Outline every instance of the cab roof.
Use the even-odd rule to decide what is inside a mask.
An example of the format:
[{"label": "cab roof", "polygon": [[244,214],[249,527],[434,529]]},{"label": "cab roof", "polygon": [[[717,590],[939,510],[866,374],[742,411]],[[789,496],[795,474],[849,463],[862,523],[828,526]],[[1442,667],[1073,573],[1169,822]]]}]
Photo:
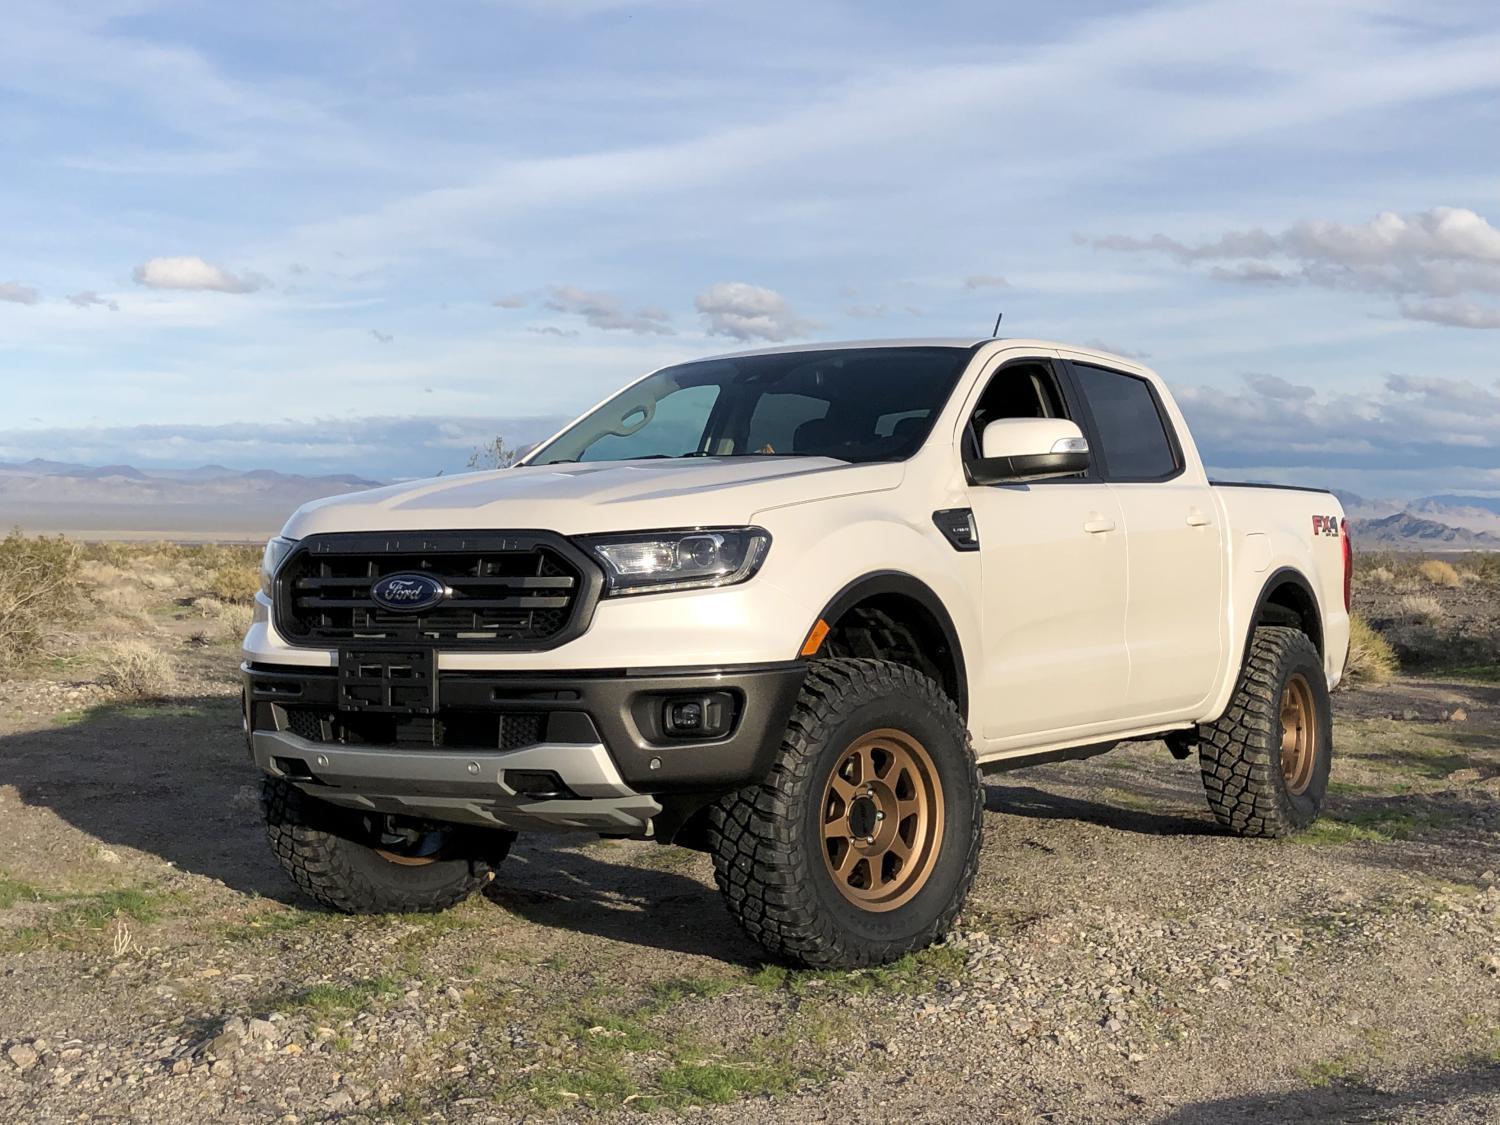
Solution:
[{"label": "cab roof", "polygon": [[974,349],[988,344],[1030,347],[1048,350],[1063,350],[1091,355],[1118,364],[1138,369],[1142,366],[1138,361],[1093,347],[1032,338],[980,337],[936,337],[922,338],[871,339],[842,341],[823,341],[744,350],[702,357],[705,361],[749,356],[822,351],[861,348],[894,348],[943,347]]}]

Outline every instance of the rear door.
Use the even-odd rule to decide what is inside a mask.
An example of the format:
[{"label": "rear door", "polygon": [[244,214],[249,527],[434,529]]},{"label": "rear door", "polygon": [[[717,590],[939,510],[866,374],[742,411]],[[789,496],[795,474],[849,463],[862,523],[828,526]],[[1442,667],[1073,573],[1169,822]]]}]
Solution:
[{"label": "rear door", "polygon": [[1086,406],[1091,454],[1122,511],[1128,567],[1128,590],[1125,625],[1131,672],[1127,699],[1132,721],[1193,711],[1216,687],[1224,636],[1224,541],[1215,500],[1201,471],[1188,465],[1170,417],[1152,383],[1140,376],[1090,363],[1069,362],[1072,378]]},{"label": "rear door", "polygon": [[[1126,711],[1129,668],[1125,634],[1126,560],[1122,513],[1111,489],[1093,472],[1081,476],[1022,484],[970,485],[967,494],[979,530],[983,603],[984,689],[990,696],[981,733],[986,740],[1015,739],[1034,742],[1036,735],[1118,720]],[[984,424],[1005,417],[1067,417],[1079,422],[1079,406],[1060,376],[1059,360],[1040,356],[1008,360],[982,384],[968,408],[959,442],[967,457],[974,456]]]}]

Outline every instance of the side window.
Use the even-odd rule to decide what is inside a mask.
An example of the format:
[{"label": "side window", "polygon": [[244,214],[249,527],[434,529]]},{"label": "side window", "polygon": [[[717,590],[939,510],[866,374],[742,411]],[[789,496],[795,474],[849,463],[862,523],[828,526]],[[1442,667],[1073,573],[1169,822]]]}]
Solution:
[{"label": "side window", "polygon": [[1164,479],[1175,475],[1181,467],[1180,457],[1150,384],[1145,379],[1089,365],[1073,364],[1073,370],[1094,422],[1108,479],[1119,481],[1147,481]]},{"label": "side window", "polygon": [[1050,366],[1042,363],[1018,363],[1004,367],[993,375],[978,400],[963,438],[965,456],[978,456],[984,426],[993,421],[1016,418],[1069,418],[1055,375]]},{"label": "side window", "polygon": [[673,391],[651,404],[636,407],[621,419],[621,432],[605,434],[592,441],[578,459],[586,462],[624,460],[653,456],[677,456],[697,450],[703,439],[705,423],[721,390],[717,384],[702,384]]}]

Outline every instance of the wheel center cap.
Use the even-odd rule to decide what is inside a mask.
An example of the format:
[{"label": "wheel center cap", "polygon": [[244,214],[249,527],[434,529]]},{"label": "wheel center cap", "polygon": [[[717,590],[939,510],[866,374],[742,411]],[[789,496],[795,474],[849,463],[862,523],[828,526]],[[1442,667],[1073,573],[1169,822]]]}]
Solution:
[{"label": "wheel center cap", "polygon": [[854,799],[850,804],[848,815],[850,834],[856,838],[865,838],[874,834],[877,823],[877,807],[875,802],[870,796],[861,796]]}]

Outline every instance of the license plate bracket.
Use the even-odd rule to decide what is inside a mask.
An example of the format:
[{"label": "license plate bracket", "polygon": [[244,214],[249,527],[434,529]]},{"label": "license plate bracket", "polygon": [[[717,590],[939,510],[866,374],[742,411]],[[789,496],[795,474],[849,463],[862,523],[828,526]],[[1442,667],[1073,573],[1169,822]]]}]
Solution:
[{"label": "license plate bracket", "polygon": [[338,707],[343,710],[412,715],[432,715],[438,710],[438,686],[436,670],[436,654],[432,649],[341,649],[339,653],[338,676]]}]

